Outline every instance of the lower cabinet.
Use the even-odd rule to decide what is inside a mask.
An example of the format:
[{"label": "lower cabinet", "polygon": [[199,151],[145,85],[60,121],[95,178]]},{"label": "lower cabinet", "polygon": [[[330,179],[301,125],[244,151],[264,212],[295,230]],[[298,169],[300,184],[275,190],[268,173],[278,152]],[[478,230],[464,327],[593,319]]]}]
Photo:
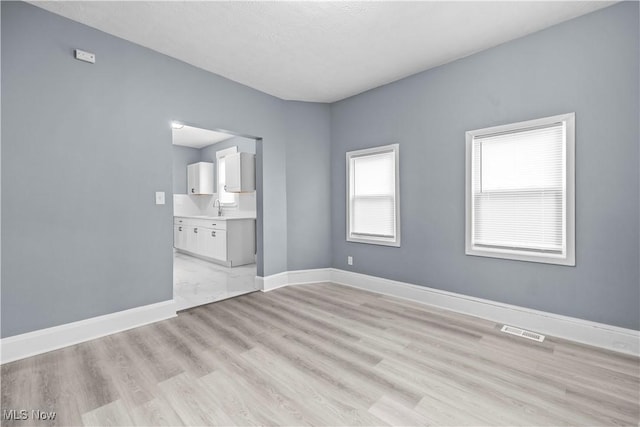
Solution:
[{"label": "lower cabinet", "polygon": [[255,219],[243,219],[209,220],[184,217],[176,217],[174,221],[174,247],[178,250],[210,260],[222,263],[229,266],[234,266],[255,263]]},{"label": "lower cabinet", "polygon": [[203,228],[199,228],[197,235],[197,242],[198,252],[204,256],[214,258],[223,261],[227,261],[227,242],[226,231],[217,229]]},{"label": "lower cabinet", "polygon": [[188,227],[181,225],[174,225],[174,247],[177,249],[186,250],[187,246],[187,239],[188,231],[185,229]]},{"label": "lower cabinet", "polygon": [[184,225],[174,225],[174,248],[187,251],[197,252],[204,246],[201,242],[202,238],[199,238],[199,228],[194,226]]}]

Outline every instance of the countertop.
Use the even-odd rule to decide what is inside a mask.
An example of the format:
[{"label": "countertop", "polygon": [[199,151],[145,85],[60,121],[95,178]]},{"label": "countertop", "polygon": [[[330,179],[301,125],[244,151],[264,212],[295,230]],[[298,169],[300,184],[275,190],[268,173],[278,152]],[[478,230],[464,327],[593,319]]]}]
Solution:
[{"label": "countertop", "polygon": [[201,216],[191,215],[182,215],[178,216],[174,216],[174,218],[191,218],[196,219],[217,220],[221,220],[225,221],[229,220],[233,220],[256,219],[256,217],[248,215],[230,216],[205,216],[199,215]]}]

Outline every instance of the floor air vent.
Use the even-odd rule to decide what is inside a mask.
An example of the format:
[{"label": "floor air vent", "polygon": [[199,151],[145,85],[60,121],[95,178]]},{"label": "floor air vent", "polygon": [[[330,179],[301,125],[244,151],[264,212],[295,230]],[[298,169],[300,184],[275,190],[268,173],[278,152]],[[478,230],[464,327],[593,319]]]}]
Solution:
[{"label": "floor air vent", "polygon": [[545,336],[537,333],[510,326],[503,325],[501,331],[513,335],[518,336],[532,340],[540,342],[544,341]]}]

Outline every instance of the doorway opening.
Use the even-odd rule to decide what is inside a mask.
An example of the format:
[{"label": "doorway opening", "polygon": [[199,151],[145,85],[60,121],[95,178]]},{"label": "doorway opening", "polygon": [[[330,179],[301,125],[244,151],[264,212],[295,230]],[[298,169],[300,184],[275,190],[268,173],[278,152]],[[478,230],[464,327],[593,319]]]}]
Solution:
[{"label": "doorway opening", "polygon": [[173,175],[173,293],[177,311],[183,310],[256,291],[256,283],[259,243],[257,231],[258,207],[258,195],[260,184],[261,138],[239,134],[225,130],[204,128],[179,122],[172,122]]}]

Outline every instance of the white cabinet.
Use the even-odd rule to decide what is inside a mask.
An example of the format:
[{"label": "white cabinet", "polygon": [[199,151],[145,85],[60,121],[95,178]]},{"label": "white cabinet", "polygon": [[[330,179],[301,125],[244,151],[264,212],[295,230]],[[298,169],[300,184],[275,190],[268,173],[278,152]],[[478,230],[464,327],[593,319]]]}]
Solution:
[{"label": "white cabinet", "polygon": [[174,217],[174,247],[180,251],[229,266],[235,266],[255,263],[255,219],[245,218],[210,218]]},{"label": "white cabinet", "polygon": [[[174,248],[191,252],[201,252],[203,245],[199,236],[202,231],[199,227],[187,223],[187,224],[178,226],[178,232],[177,230],[178,238],[174,237]],[[174,226],[174,236],[175,234],[175,224]]]},{"label": "white cabinet", "polygon": [[206,257],[214,258],[221,261],[227,261],[227,245],[226,232],[225,230],[205,228],[201,228],[198,235],[199,243],[198,247],[202,255]]},{"label": "white cabinet", "polygon": [[174,223],[174,246],[176,249],[188,251],[192,250],[196,251],[198,248],[198,228],[188,224],[181,220],[180,223]]},{"label": "white cabinet", "polygon": [[188,179],[188,194],[205,195],[210,195],[214,193],[213,176],[213,163],[205,162],[200,162],[188,165],[187,169]]},{"label": "white cabinet", "polygon": [[189,251],[189,248],[197,248],[197,235],[198,231],[197,227],[187,225],[183,227],[184,233],[184,249]]},{"label": "white cabinet", "polygon": [[250,153],[240,152],[225,156],[225,190],[232,193],[249,192],[255,191],[255,155]]},{"label": "white cabinet", "polygon": [[187,245],[187,241],[186,237],[188,232],[185,230],[185,226],[181,225],[174,225],[174,247],[177,249],[186,249]]}]

